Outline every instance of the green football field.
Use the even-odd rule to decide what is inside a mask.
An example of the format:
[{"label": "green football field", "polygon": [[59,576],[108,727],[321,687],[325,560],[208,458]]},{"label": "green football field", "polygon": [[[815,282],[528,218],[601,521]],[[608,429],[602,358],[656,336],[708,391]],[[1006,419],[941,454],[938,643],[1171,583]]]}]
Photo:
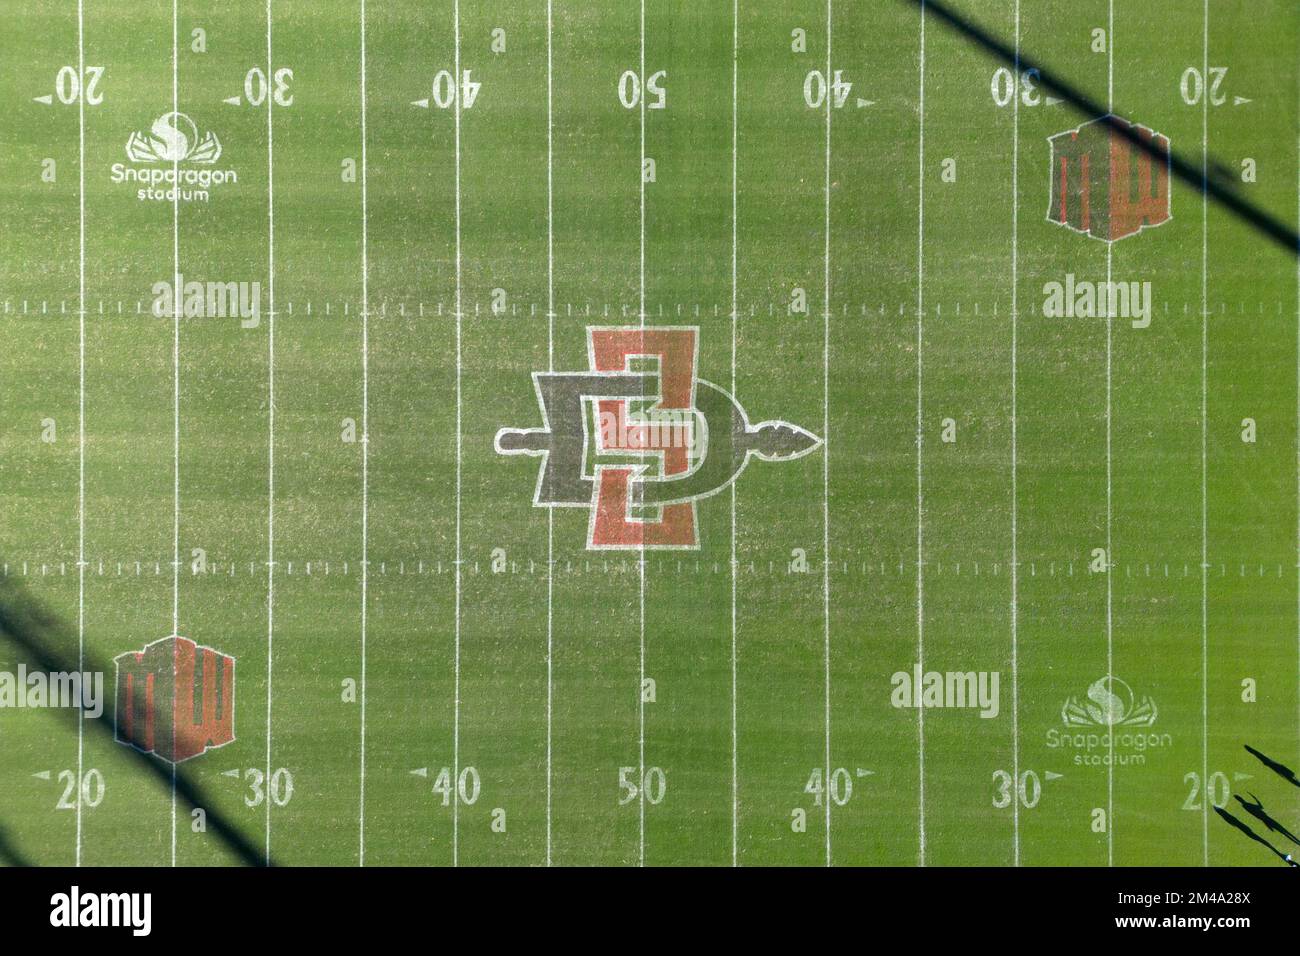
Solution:
[{"label": "green football field", "polygon": [[[54,865],[215,865],[239,861],[212,821],[224,818],[274,863],[327,865],[1280,865],[1216,810],[1290,851],[1241,801],[1300,833],[1300,798],[1281,768],[1300,766],[1300,277],[1295,246],[1266,235],[1264,217],[1294,233],[1300,213],[1300,10],[1291,0],[951,0],[951,11],[1024,59],[1005,62],[914,0],[339,0],[332,2],[31,0],[0,12],[0,557],[5,600],[33,601],[57,616],[65,668],[104,671],[101,716],[0,702],[0,857]],[[681,504],[601,510],[607,472],[644,469],[646,491],[667,479],[669,453],[604,446],[584,418],[579,471],[592,505],[538,507],[539,469],[574,457],[501,454],[499,432],[544,427],[533,374],[591,375],[601,331],[657,329],[696,348],[689,386],[732,395],[751,423],[784,422],[816,438],[800,455],[748,457],[741,475]],[[167,783],[174,765],[115,741],[115,658],[175,634],[234,659],[233,740],[174,766],[202,797],[197,811]],[[1080,180],[1064,152],[1104,136],[1078,98],[1157,134],[1199,182],[1112,138]],[[1117,156],[1168,218],[1112,240],[1055,222],[1063,202],[1114,229],[1125,203]],[[158,299],[176,277],[246,289],[256,314],[214,315],[205,296]],[[620,407],[652,421],[672,364],[663,353],[618,368],[654,388]],[[692,468],[722,455],[726,426],[688,410]],[[600,547],[598,516],[646,529],[690,512],[672,548],[642,530]],[[1111,280],[1134,294],[1120,315],[1073,296]],[[20,635],[4,631],[0,672],[38,669]],[[180,190],[131,178],[189,174]]]}]

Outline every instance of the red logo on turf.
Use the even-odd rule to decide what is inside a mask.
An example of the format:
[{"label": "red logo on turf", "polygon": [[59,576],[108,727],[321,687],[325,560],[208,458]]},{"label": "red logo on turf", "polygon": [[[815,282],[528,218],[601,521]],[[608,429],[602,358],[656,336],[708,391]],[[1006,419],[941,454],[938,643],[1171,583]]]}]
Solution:
[{"label": "red logo on turf", "polygon": [[116,709],[115,736],[117,741],[176,764],[234,741],[234,680],[235,658],[176,635],[147,644],[143,649],[116,656]]},{"label": "red logo on turf", "polygon": [[[1051,137],[1051,198],[1047,220],[1110,243],[1136,234],[1145,228],[1158,226],[1171,219],[1169,183],[1169,139],[1143,126],[1109,115]],[[1116,126],[1121,126],[1166,156],[1163,161],[1125,136]]]},{"label": "red logo on turf", "polygon": [[696,330],[692,328],[595,328],[588,331],[592,368],[598,372],[632,372],[638,359],[658,369],[661,395],[638,399],[598,399],[597,454],[630,457],[629,464],[599,464],[595,466],[597,488],[588,545],[594,548],[691,547],[696,545],[694,501],[664,505],[656,518],[631,517],[629,505],[630,486],[633,475],[648,469],[666,477],[687,473],[694,439],[693,402],[696,361]]}]

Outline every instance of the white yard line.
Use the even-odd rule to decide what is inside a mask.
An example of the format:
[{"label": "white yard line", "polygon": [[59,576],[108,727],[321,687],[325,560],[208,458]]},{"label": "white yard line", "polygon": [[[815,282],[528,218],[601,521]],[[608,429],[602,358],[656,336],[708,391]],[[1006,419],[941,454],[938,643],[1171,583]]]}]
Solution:
[{"label": "white yard line", "polygon": [[461,495],[462,473],[462,275],[461,238],[461,92],[463,88],[460,60],[460,33],[459,0],[453,2],[454,34],[454,75],[456,87],[454,99],[455,196],[455,316],[456,406],[455,515],[455,607],[454,630],[454,692],[452,805],[453,809],[453,867],[459,864],[459,855],[460,693],[461,618]]},{"label": "white yard line", "polygon": [[[1202,605],[1201,614],[1202,648],[1202,788],[1209,788],[1208,758],[1208,490],[1207,422],[1208,404],[1208,111],[1208,94],[1202,98],[1202,288],[1201,292],[1202,330],[1201,461],[1201,551]],[[1203,865],[1209,866],[1209,793],[1202,801]],[[1203,77],[1208,77],[1209,0],[1203,0]]]},{"label": "white yard line", "polygon": [[[546,635],[547,690],[546,703],[546,866],[552,865],[552,814],[553,780],[552,742],[553,728],[553,608],[554,586],[554,510],[547,507],[547,602]],[[547,0],[547,339],[548,371],[554,371],[554,253],[553,230],[553,21],[552,0]]]},{"label": "white yard line", "polygon": [[[86,394],[85,361],[86,347],[86,230],[85,197],[85,123],[84,96],[78,95],[78,125],[79,183],[78,188],[79,216],[78,369],[79,383],[78,418],[78,673],[84,673],[85,635],[85,417]],[[75,865],[81,866],[82,836],[82,791],[84,747],[84,708],[78,708],[76,832]],[[78,0],[77,11],[78,79],[85,84],[84,0]]]},{"label": "white yard line", "polygon": [[[173,312],[173,523],[173,598],[172,635],[179,633],[179,569],[180,487],[180,336],[181,296],[176,293]],[[179,158],[173,158],[173,178],[177,185],[173,200],[173,288],[180,293],[179,221]],[[172,0],[172,77],[173,111],[179,112],[178,56],[179,0]],[[177,822],[176,766],[173,762],[171,773],[171,865],[175,867],[177,860]],[[175,730],[173,721],[173,752]]]},{"label": "white yard line", "polygon": [[[270,862],[272,802],[269,791],[272,774],[273,636],[274,626],[275,512],[275,290],[274,162],[273,121],[274,97],[268,93],[266,121],[267,137],[268,205],[268,405],[267,590],[266,747],[266,777],[268,792],[265,799],[265,859]],[[272,0],[266,0],[266,77],[274,77],[274,64],[272,52]]]},{"label": "white yard line", "polygon": [[[1113,318],[1107,306],[1106,313],[1106,560],[1106,671],[1109,676],[1114,675],[1113,652],[1113,570],[1115,566],[1112,548],[1113,504],[1113,466],[1112,443],[1113,406],[1112,395]],[[1107,793],[1107,862],[1111,867],[1114,863],[1114,799],[1114,755],[1113,734],[1108,734]],[[1107,53],[1107,111],[1110,115],[1114,111],[1113,84],[1114,11],[1113,0],[1108,0]],[[1106,278],[1109,291],[1112,275],[1113,241],[1106,241]]]},{"label": "white yard line", "polygon": [[[1013,770],[1013,787],[1017,786],[1020,778],[1019,764],[1018,601],[1018,306],[1018,193],[1019,96],[1013,99],[1012,202],[1011,304],[1011,548],[1010,574],[1011,596],[1011,639]],[[1013,865],[1020,866],[1020,836],[1019,799],[1012,800],[1013,815]],[[1014,16],[1015,76],[1020,76],[1020,0],[1015,0]]]},{"label": "white yard line", "polygon": [[[639,677],[637,689],[639,741],[638,745],[639,865],[645,865],[645,707],[644,695],[646,650],[645,629],[645,595],[646,585],[645,534],[643,526],[640,531],[639,568]],[[645,296],[646,210],[645,192],[646,120],[644,89],[640,99],[639,120],[640,126],[639,203],[640,234],[639,299],[639,323],[643,336],[646,325]],[[645,82],[645,48],[646,42],[645,19],[645,1],[640,2],[640,31],[639,68],[642,88]],[[644,461],[644,451],[640,456]]]},{"label": "white yard line", "polygon": [[360,0],[360,46],[361,224],[362,286],[361,294],[362,364],[362,487],[360,588],[361,592],[360,636],[361,640],[360,681],[360,770],[359,793],[359,865],[365,864],[366,711],[367,642],[368,634],[368,504],[369,386],[369,301],[367,144],[366,21],[365,0]]},{"label": "white yard line", "polygon": [[[737,512],[735,482],[730,486],[730,559],[731,665],[731,730],[732,838],[731,857],[733,867],[738,865],[739,788],[738,783],[738,732],[737,711],[738,707],[737,634]],[[732,101],[732,191],[731,202],[732,224],[731,251],[731,361],[730,388],[732,396],[736,396],[737,357],[738,285],[738,0],[733,0]]]},{"label": "white yard line", "polygon": [[[919,105],[918,194],[917,306],[916,354],[917,370],[916,415],[917,528],[916,609],[918,662],[924,671],[924,561],[923,538],[924,504],[922,455],[923,447],[923,390],[922,371],[924,288],[924,190],[925,154],[925,3],[921,1],[919,71]],[[918,795],[919,839],[918,862],[923,867],[926,863],[924,707],[918,707]]]},{"label": "white yard line", "polygon": [[823,555],[823,573],[824,765],[823,776],[826,792],[823,800],[825,813],[825,865],[832,865],[831,807],[830,786],[831,769],[830,570],[829,496],[830,448],[829,435],[829,343],[831,288],[830,284],[831,226],[831,122],[834,94],[832,88],[832,0],[826,0],[826,75],[824,214],[824,267],[823,356]]}]

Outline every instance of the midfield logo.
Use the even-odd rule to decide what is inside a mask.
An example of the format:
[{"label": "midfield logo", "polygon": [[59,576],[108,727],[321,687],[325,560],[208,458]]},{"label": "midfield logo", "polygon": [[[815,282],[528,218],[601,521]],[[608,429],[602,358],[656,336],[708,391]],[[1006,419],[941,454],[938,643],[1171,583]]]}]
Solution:
[{"label": "midfield logo", "polygon": [[115,740],[175,764],[234,741],[234,658],[180,636],[174,635],[148,644],[143,649],[117,655]]},{"label": "midfield logo", "polygon": [[766,421],[751,425],[744,410],[726,390],[697,377],[697,327],[631,327],[591,327],[587,329],[589,370],[578,372],[534,372],[533,378],[543,423],[542,428],[503,428],[496,434],[496,450],[503,455],[528,455],[542,458],[533,504],[539,507],[579,507],[589,509],[588,549],[695,549],[698,545],[695,502],[723,490],[739,476],[752,456],[769,461],[791,460],[809,453],[822,444],[819,436],[784,421]]},{"label": "midfield logo", "polygon": [[1050,137],[1051,153],[1050,198],[1047,220],[1110,243],[1136,234],[1145,228],[1159,226],[1170,219],[1169,161],[1159,162],[1109,124],[1112,119],[1168,154],[1169,139],[1144,126],[1113,117],[1103,117]]}]

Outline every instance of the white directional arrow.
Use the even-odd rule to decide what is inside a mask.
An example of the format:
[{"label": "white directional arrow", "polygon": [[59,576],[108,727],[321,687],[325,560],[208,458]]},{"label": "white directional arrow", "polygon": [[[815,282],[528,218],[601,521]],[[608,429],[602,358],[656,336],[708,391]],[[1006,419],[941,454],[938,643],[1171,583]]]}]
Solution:
[{"label": "white directional arrow", "polygon": [[874,771],[862,768],[856,768],[856,775],[858,778],[862,778],[874,775]]},{"label": "white directional arrow", "polygon": [[1240,772],[1234,772],[1233,776],[1234,782],[1238,782],[1246,780],[1253,779],[1253,775]]},{"label": "white directional arrow", "polygon": [[412,101],[411,105],[421,108],[429,108],[429,99],[422,99],[420,100]]},{"label": "white directional arrow", "polygon": [[238,778],[240,775],[240,769],[233,769],[226,771],[222,772],[222,775],[227,777]]},{"label": "white directional arrow", "polygon": [[862,98],[857,98],[856,103],[856,107],[861,108],[868,107],[874,105],[876,101],[873,101]]},{"label": "white directional arrow", "polygon": [[238,96],[223,99],[223,103],[230,105],[237,106],[241,105],[242,99]]},{"label": "white directional arrow", "polygon": [[34,97],[34,101],[46,105],[52,105],[53,101],[53,95],[51,94]]},{"label": "white directional arrow", "polygon": [[1063,778],[1062,774],[1050,771],[1045,771],[1045,780],[1050,781]]},{"label": "white directional arrow", "polygon": [[1250,103],[1252,102],[1252,100],[1244,97],[1238,96],[1234,96],[1234,106],[1238,106]]},{"label": "white directional arrow", "polygon": [[48,781],[51,779],[51,771],[45,770],[32,774],[33,777]]},{"label": "white directional arrow", "polygon": [[1064,101],[1062,99],[1050,96],[1045,96],[1044,99],[1045,104],[1050,106],[1059,104]]},{"label": "white directional arrow", "polygon": [[410,774],[424,778],[427,778],[428,772],[428,767],[422,767],[410,771]]}]

